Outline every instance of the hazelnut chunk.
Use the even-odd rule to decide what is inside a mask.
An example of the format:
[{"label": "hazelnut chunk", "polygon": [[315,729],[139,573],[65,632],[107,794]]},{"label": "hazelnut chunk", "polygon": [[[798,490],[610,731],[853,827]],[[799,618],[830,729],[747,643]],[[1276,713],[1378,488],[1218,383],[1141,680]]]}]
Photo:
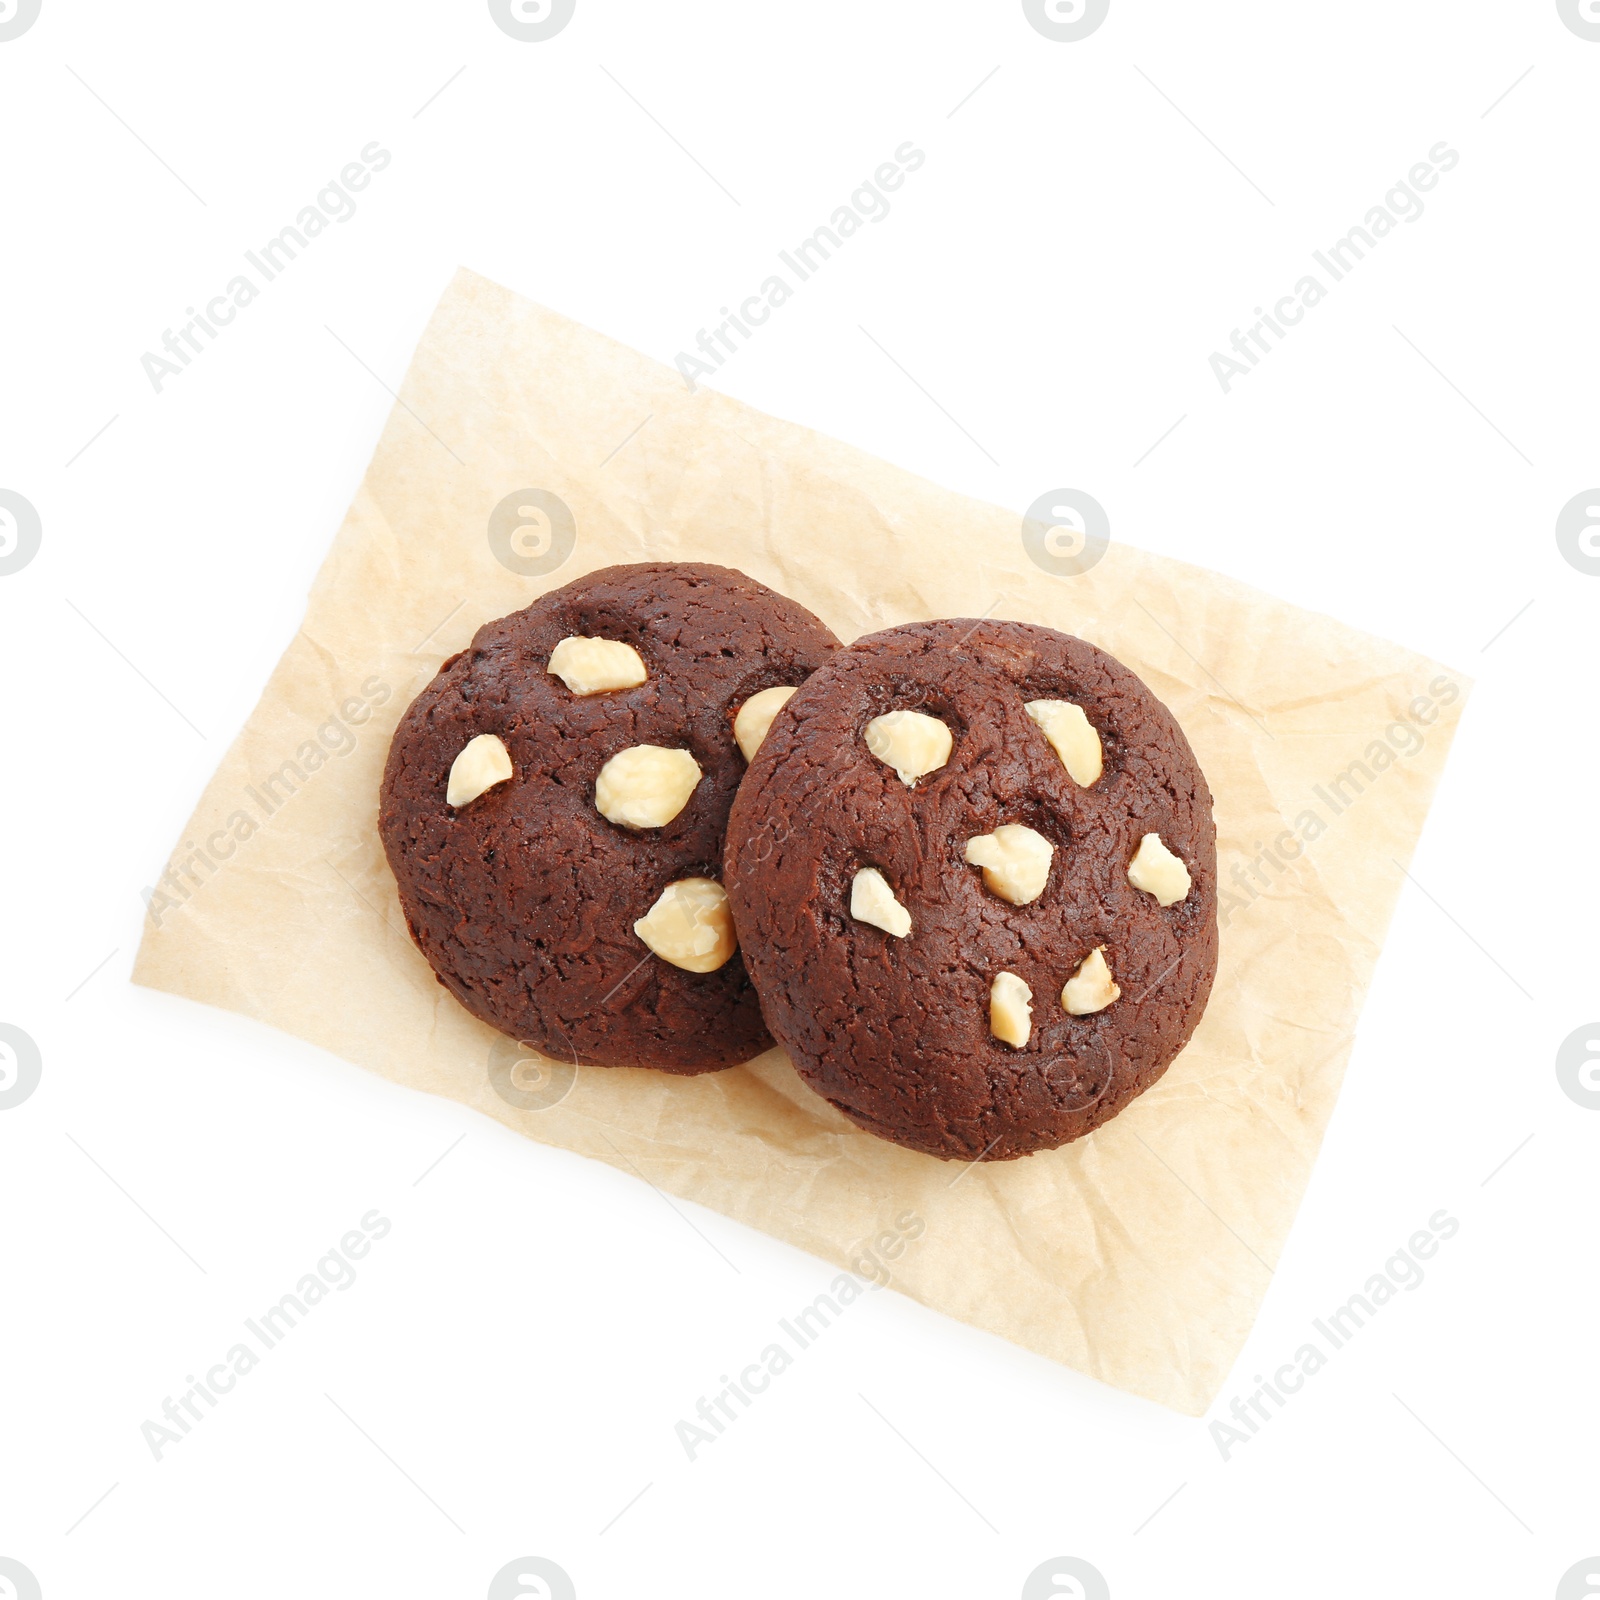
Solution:
[{"label": "hazelnut chunk", "polygon": [[1092,786],[1103,773],[1103,754],[1100,736],[1079,705],[1064,700],[1043,699],[1027,702],[1024,707],[1028,715],[1042,730],[1075,783],[1082,787]]},{"label": "hazelnut chunk", "polygon": [[561,678],[571,692],[580,696],[637,686],[647,681],[648,672],[636,648],[623,642],[593,637],[569,636],[562,639],[551,653],[546,671]]},{"label": "hazelnut chunk", "polygon": [[1016,906],[1028,905],[1043,892],[1049,874],[1053,852],[1050,841],[1028,826],[1005,823],[992,833],[971,838],[965,847],[965,860],[970,864],[982,867],[985,884],[997,896]]},{"label": "hazelnut chunk", "polygon": [[447,804],[454,808],[464,807],[492,787],[512,777],[515,771],[507,748],[498,736],[491,734],[479,734],[469,741],[452,763],[447,784]]},{"label": "hazelnut chunk", "polygon": [[682,811],[703,773],[689,751],[649,745],[639,745],[623,749],[606,762],[596,779],[595,804],[605,818],[623,827],[636,830],[663,827]]},{"label": "hazelnut chunk", "polygon": [[735,738],[747,763],[753,760],[779,710],[798,691],[793,686],[779,686],[759,691],[744,702],[734,720],[733,729]]},{"label": "hazelnut chunk", "polygon": [[713,880],[693,876],[667,885],[646,916],[633,923],[634,932],[658,957],[686,971],[709,974],[727,962],[738,946],[727,894],[721,885]]},{"label": "hazelnut chunk", "polygon": [[864,868],[855,873],[852,883],[850,910],[854,919],[876,926],[897,938],[905,938],[911,930],[912,922],[909,912],[898,900],[881,872],[874,868]]},{"label": "hazelnut chunk", "polygon": [[868,748],[875,757],[893,768],[903,783],[910,787],[920,778],[944,765],[950,756],[953,742],[949,727],[937,718],[916,711],[896,710],[874,718],[866,726],[864,732]]},{"label": "hazelnut chunk", "polygon": [[1168,849],[1157,833],[1151,832],[1144,835],[1128,869],[1128,878],[1135,888],[1150,894],[1165,908],[1186,899],[1191,887],[1191,878],[1185,863]]},{"label": "hazelnut chunk", "polygon": [[1031,989],[1021,978],[1010,972],[1000,972],[993,979],[990,992],[990,1033],[996,1038],[1016,1048],[1026,1047],[1031,1033]]},{"label": "hazelnut chunk", "polygon": [[1101,946],[1091,951],[1065,985],[1062,994],[1062,1003],[1068,1013],[1075,1016],[1095,1013],[1106,1008],[1119,997],[1121,990],[1113,980]]}]

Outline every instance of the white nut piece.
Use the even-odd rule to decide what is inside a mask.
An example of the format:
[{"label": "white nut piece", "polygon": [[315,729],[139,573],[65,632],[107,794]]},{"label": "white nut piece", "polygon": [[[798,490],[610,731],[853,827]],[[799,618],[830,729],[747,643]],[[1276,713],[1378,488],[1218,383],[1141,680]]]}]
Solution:
[{"label": "white nut piece", "polygon": [[794,686],[779,686],[760,691],[748,699],[741,707],[734,720],[733,729],[735,738],[747,763],[753,760],[778,712],[797,691]]},{"label": "white nut piece", "polygon": [[633,923],[634,932],[658,957],[682,969],[697,973],[710,973],[729,961],[738,945],[727,894],[720,883],[696,876],[667,885],[646,916]]},{"label": "white nut piece", "polygon": [[945,722],[920,712],[899,709],[879,716],[867,723],[864,733],[868,748],[875,757],[893,768],[904,784],[912,787],[919,778],[943,766],[949,758],[953,744],[951,732]]},{"label": "white nut piece", "polygon": [[1022,1048],[1027,1044],[1031,1033],[1031,988],[1019,977],[1009,972],[1000,972],[992,981],[990,993],[990,1032],[996,1038],[1016,1048]]},{"label": "white nut piece", "polygon": [[897,938],[904,938],[911,932],[912,922],[909,912],[898,900],[881,872],[873,867],[858,870],[852,881],[850,911],[854,919],[876,926]]},{"label": "white nut piece", "polygon": [[701,768],[689,751],[649,745],[637,745],[622,750],[608,760],[597,776],[595,798],[598,810],[611,822],[636,831],[665,826],[681,812],[702,776]]},{"label": "white nut piece", "polygon": [[637,686],[646,682],[649,674],[636,648],[623,642],[593,637],[569,636],[562,639],[551,653],[546,670],[562,679],[570,691],[579,696]]},{"label": "white nut piece", "polygon": [[1184,900],[1190,892],[1191,878],[1185,863],[1168,849],[1157,833],[1151,832],[1144,835],[1128,869],[1128,878],[1135,888],[1152,895],[1165,908]]},{"label": "white nut piece", "polygon": [[1071,777],[1081,787],[1089,787],[1099,779],[1103,770],[1103,752],[1100,737],[1080,706],[1064,700],[1042,699],[1025,703],[1024,710],[1044,733]]},{"label": "white nut piece", "polygon": [[455,808],[463,807],[497,784],[511,778],[515,773],[507,747],[497,735],[481,734],[470,740],[452,763],[447,784],[447,804]]},{"label": "white nut piece", "polygon": [[1113,979],[1103,953],[1103,947],[1095,947],[1083,961],[1064,987],[1061,1002],[1068,1013],[1075,1016],[1093,1014],[1106,1008],[1119,997],[1121,991]]},{"label": "white nut piece", "polygon": [[965,849],[965,861],[983,868],[984,882],[992,893],[1016,906],[1028,905],[1044,891],[1054,853],[1051,842],[1032,828],[1017,824],[1000,825],[993,833],[970,838]]}]

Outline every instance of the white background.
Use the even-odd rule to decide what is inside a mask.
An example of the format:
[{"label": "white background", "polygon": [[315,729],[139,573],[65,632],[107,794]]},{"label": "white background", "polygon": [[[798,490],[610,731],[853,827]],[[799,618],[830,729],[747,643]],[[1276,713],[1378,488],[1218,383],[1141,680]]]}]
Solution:
[{"label": "white background", "polygon": [[[1047,41],[1014,4],[590,0],[552,41],[515,43],[477,2],[294,0],[270,6],[46,0],[38,23],[0,49],[0,486],[28,497],[44,525],[39,557],[0,583],[6,853],[0,1015],[41,1049],[41,1086],[0,1121],[0,1553],[31,1569],[45,1596],[479,1596],[515,1556],[558,1561],[582,1596],[1014,1596],[1047,1557],[1091,1561],[1116,1597],[1551,1596],[1572,1564],[1596,1555],[1595,1166],[1600,1119],[1557,1085],[1557,1045],[1596,1016],[1595,631],[1600,583],[1558,553],[1557,512],[1600,478],[1595,185],[1600,48],[1564,25],[1555,5],[1122,1],[1082,43]],[[1017,511],[1057,485],[1097,496],[1117,538],[1205,564],[1436,657],[1478,681],[1380,964],[1336,1117],[1255,1331],[1212,1415],[1276,1366],[1440,1207],[1461,1223],[1427,1271],[1226,1463],[1206,1428],[883,1293],[867,1297],[693,1464],[672,1430],[833,1275],[817,1260],[247,1022],[128,985],[142,899],[289,637],[433,304],[461,263],[668,362],[909,138],[927,163],[714,381],[743,399]],[[139,1427],[372,1207],[394,1223],[362,1269],[158,1465]],[[333,227],[158,396],[139,360],[373,139],[394,155],[349,221]],[[1444,139],[1460,163],[1286,341],[1225,396],[1207,360]]]}]

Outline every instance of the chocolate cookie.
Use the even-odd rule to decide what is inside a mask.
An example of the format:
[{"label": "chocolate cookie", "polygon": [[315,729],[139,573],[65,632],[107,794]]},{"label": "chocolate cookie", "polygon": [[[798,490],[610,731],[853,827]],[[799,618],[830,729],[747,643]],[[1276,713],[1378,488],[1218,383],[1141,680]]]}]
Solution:
[{"label": "chocolate cookie", "polygon": [[1217,962],[1215,833],[1208,788],[1178,723],[1137,676],[1094,646],[1047,628],[949,619],[875,633],[836,655],[795,697],[754,761],[730,815],[724,879],[769,1025],[804,1079],[849,1118],[876,1135],[941,1158],[1003,1160],[1059,1146],[1100,1126],[1156,1080],[1192,1035],[1206,1004]]},{"label": "chocolate cookie", "polygon": [[478,631],[470,647],[447,661],[399,722],[383,777],[379,827],[413,938],[443,984],[474,1016],[556,1060],[694,1074],[744,1062],[772,1044],[740,954],[720,879],[726,817],[751,755],[782,701],[838,648],[838,640],[808,611],[734,570],[699,564],[643,564],[599,570]]}]

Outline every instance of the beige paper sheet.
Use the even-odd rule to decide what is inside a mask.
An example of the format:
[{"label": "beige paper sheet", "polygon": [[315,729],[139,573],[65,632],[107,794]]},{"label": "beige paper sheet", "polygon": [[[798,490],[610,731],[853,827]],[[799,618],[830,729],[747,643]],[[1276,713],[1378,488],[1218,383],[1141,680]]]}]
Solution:
[{"label": "beige paper sheet", "polygon": [[[836,442],[704,390],[692,395],[676,372],[463,270],[438,305],[294,640],[198,805],[151,906],[134,980],[265,1020],[403,1084],[466,1102],[532,1138],[603,1160],[841,1265],[876,1272],[870,1249],[903,1293],[1109,1383],[1197,1415],[1220,1388],[1261,1303],[1331,1112],[1388,919],[1466,696],[1467,682],[1442,666],[1203,570],[1117,544],[1085,575],[1055,578],[1029,562],[1017,514],[968,500]],[[1214,788],[1224,891],[1221,970],[1194,1041],[1155,1088],[1091,1137],[1053,1153],[965,1170],[874,1140],[810,1094],[776,1050],[746,1068],[687,1080],[635,1070],[582,1069],[558,1105],[519,1111],[494,1088],[487,1066],[498,1036],[456,1006],[409,941],[375,828],[376,793],[392,729],[405,705],[478,626],[593,568],[638,559],[699,559],[735,566],[813,608],[844,639],[913,619],[984,612],[1079,633],[1136,669],[1179,717]],[[557,494],[575,514],[576,548],[556,572],[520,577],[495,558],[486,531],[492,510],[515,491],[538,487]]]}]

